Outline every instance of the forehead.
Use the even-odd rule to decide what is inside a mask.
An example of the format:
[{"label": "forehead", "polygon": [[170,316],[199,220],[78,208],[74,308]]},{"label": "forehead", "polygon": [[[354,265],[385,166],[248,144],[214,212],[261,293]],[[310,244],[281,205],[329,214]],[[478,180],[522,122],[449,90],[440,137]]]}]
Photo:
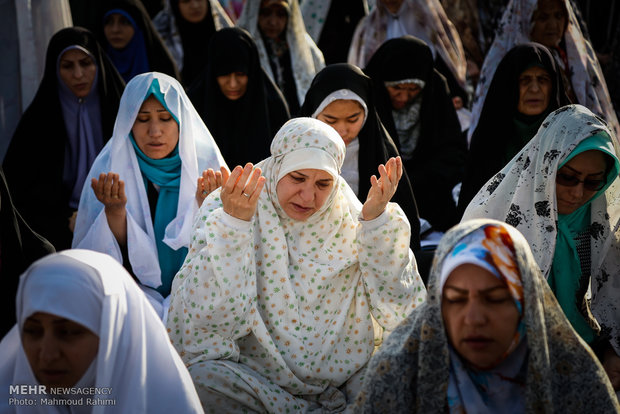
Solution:
[{"label": "forehead", "polygon": [[322,113],[331,115],[335,117],[347,117],[353,114],[358,112],[363,109],[360,103],[354,100],[344,100],[340,99],[332,102],[326,106]]},{"label": "forehead", "polygon": [[405,83],[400,83],[396,85],[392,86],[388,86],[388,89],[402,89],[415,90],[420,89],[420,86],[412,82],[407,82]]},{"label": "forehead", "polygon": [[558,11],[564,11],[564,7],[561,0],[539,0],[538,5],[536,11],[541,12],[550,13]]},{"label": "forehead", "polygon": [[488,270],[476,265],[469,263],[465,263],[455,268],[448,277],[444,286],[444,289],[448,287],[453,287],[460,290],[473,291],[480,291],[492,288],[501,287],[505,287],[505,284]]},{"label": "forehead", "polygon": [[76,49],[71,49],[63,53],[60,59],[62,60],[69,61],[77,61],[88,57],[90,56],[83,51],[84,50]]},{"label": "forehead", "polygon": [[538,66],[533,66],[523,71],[520,76],[535,76],[548,75],[548,73],[545,69]]},{"label": "forehead", "polygon": [[140,111],[155,110],[165,110],[165,109],[159,100],[156,99],[155,96],[151,95],[142,103],[140,110]]},{"label": "forehead", "polygon": [[606,170],[606,157],[603,152],[595,150],[589,150],[575,156],[564,165],[568,166],[584,174],[596,174]]},{"label": "forehead", "polygon": [[317,181],[324,180],[331,180],[333,179],[330,173],[324,170],[316,169],[301,169],[290,172],[294,174],[296,173]]}]

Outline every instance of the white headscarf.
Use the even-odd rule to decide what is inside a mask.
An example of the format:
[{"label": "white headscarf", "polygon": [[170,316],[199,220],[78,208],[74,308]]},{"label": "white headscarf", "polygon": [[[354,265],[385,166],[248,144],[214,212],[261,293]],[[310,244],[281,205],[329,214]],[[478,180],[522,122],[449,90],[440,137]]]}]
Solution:
[{"label": "white headscarf", "polygon": [[[618,122],[598,59],[590,43],[585,39],[569,0],[562,0],[568,13],[568,21],[564,39],[568,63],[567,74],[570,78],[578,103],[585,106],[607,121],[616,135],[620,134],[620,128]],[[498,65],[502,59],[514,46],[525,43],[530,42],[530,33],[532,29],[532,17],[537,8],[538,0],[511,0],[505,10],[496,33],[496,36],[488,52],[481,69],[480,79],[477,85],[473,102],[471,122],[468,135],[470,140],[477,125],[487,92]]]},{"label": "white headscarf", "polygon": [[[400,28],[398,32],[406,31],[400,35],[409,34],[419,38],[427,43],[432,50],[434,59],[439,54],[461,87],[466,88],[466,62],[464,50],[459,35],[454,26],[447,16],[439,0],[404,0],[397,14]],[[358,25],[354,34],[348,56],[348,62],[364,68],[377,49],[388,39],[388,21],[391,14],[381,2],[377,0],[377,5],[368,16],[364,17]],[[401,37],[394,32],[396,37]]]},{"label": "white headscarf", "polygon": [[[0,412],[39,413],[69,412],[74,413],[138,413],[203,412],[191,379],[180,358],[170,343],[166,330],[144,295],[120,264],[107,255],[87,250],[67,250],[60,253],[49,255],[31,265],[21,277],[16,300],[17,323],[0,344]],[[90,367],[76,386],[111,388],[110,394],[99,394],[84,397],[114,400],[114,404],[70,406],[25,406],[7,405],[9,397],[22,397],[18,395],[9,395],[9,385],[38,385],[22,346],[20,336],[25,320],[37,311],[59,316],[83,325],[99,337],[98,352]],[[64,398],[60,395],[28,395],[27,398],[50,397]],[[80,396],[72,395],[63,397],[74,399]]]},{"label": "white headscarf", "polygon": [[[98,178],[101,173],[114,172],[125,182],[127,221],[127,245],[129,257],[133,271],[143,285],[156,288],[162,284],[154,231],[146,189],[134,149],[129,136],[139,110],[154,80],[158,80],[167,108],[179,122],[179,155],[182,161],[179,195],[176,218],[167,225],[163,242],[175,250],[189,245],[193,215],[198,207],[195,198],[197,179],[205,168],[217,170],[226,164],[215,142],[178,81],[167,75],[155,72],[137,75],[127,85],[121,99],[113,135],[96,159],[89,173],[89,178]],[[81,197],[72,246],[76,248],[84,248],[107,253],[122,263],[121,250],[107,223],[103,204],[97,200],[87,178]]]},{"label": "white headscarf", "polygon": [[[289,7],[288,21],[286,29],[286,39],[290,51],[292,71],[297,89],[298,101],[302,103],[314,77],[325,65],[323,55],[307,32],[305,27],[298,0],[287,0]],[[246,1],[240,16],[236,24],[249,32],[255,41],[258,49],[261,65],[273,81],[276,82],[276,78],[273,73],[265,46],[258,25],[258,17],[260,9],[261,0]]]}]

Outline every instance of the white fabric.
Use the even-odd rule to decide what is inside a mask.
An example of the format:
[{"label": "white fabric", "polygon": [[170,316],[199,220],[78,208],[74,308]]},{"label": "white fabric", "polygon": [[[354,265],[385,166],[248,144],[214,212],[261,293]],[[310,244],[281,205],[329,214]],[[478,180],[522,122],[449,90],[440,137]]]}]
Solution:
[{"label": "white fabric", "polygon": [[[164,327],[133,280],[119,264],[107,255],[85,250],[69,250],[42,258],[36,262],[22,275],[16,300],[17,324],[0,343],[0,412],[5,413],[178,413],[202,412],[193,383],[179,356],[171,345]],[[50,406],[24,406],[8,405],[9,385],[38,385],[21,344],[20,333],[26,319],[37,311],[57,315],[84,325],[99,336],[99,347],[95,359],[77,386],[111,387],[111,395],[97,394],[93,398],[116,400],[114,405]],[[39,399],[39,395],[15,396]],[[47,396],[62,398],[62,394]]]},{"label": "white fabric", "polygon": [[124,181],[127,198],[127,247],[132,269],[142,284],[155,289],[162,284],[155,237],[147,194],[134,149],[129,136],[138,112],[154,79],[158,79],[167,106],[179,122],[179,155],[182,161],[182,166],[177,215],[166,227],[164,241],[167,245],[176,250],[189,245],[193,216],[198,207],[195,198],[197,179],[206,168],[218,169],[226,165],[215,142],[178,81],[164,74],[153,72],[136,76],[127,85],[121,99],[112,137],[95,160],[83,189],[78,210],[72,246],[107,253],[122,263],[121,249],[109,227],[102,203],[97,200],[90,185],[90,178],[98,178],[101,173],[115,172]]},{"label": "white fabric", "polygon": [[[569,0],[561,0],[568,11],[568,23],[564,39],[569,68],[567,74],[570,78],[578,103],[585,106],[608,122],[617,137],[620,132],[618,120],[614,111],[604,77],[596,54],[591,45],[584,37]],[[477,85],[473,101],[471,122],[468,134],[470,140],[477,125],[487,92],[498,65],[507,52],[517,45],[531,41],[529,35],[532,28],[531,18],[537,7],[538,0],[511,0],[505,10],[499,25],[496,36],[488,52],[481,69],[480,80]]]},{"label": "white fabric", "polygon": [[[287,0],[289,7],[288,23],[286,29],[286,38],[290,51],[292,72],[295,80],[299,103],[303,102],[307,91],[314,77],[325,65],[323,55],[310,36],[306,31],[299,5],[298,0]],[[251,34],[257,46],[262,67],[272,80],[277,83],[269,62],[269,58],[261,35],[258,26],[258,18],[261,0],[246,1],[236,25],[245,29]]]},{"label": "white fabric", "polygon": [[[465,211],[462,221],[477,218],[491,218],[506,222],[517,228],[529,242],[535,259],[544,277],[548,277],[553,261],[557,232],[557,210],[555,188],[555,178],[558,167],[581,141],[601,130],[611,135],[616,155],[620,154],[618,143],[612,132],[592,112],[580,105],[571,105],[559,109],[548,116],[534,138],[495,176],[489,180],[472,200]],[[591,310],[597,321],[608,329],[612,339],[611,344],[620,356],[620,308],[616,305],[620,294],[620,286],[613,280],[620,272],[620,179],[616,179],[606,191],[591,203],[591,224],[597,232],[591,238]]]},{"label": "white fabric", "polygon": [[[433,57],[437,54],[441,57],[454,76],[458,83],[464,88],[466,87],[466,63],[464,51],[458,32],[448,18],[439,0],[404,0],[397,14],[406,34],[410,34],[423,40],[427,43],[433,52]],[[377,2],[377,6],[369,14],[360,21],[354,33],[348,57],[348,62],[363,68],[368,62],[377,49],[387,40],[389,40],[388,33],[389,11],[381,2]]]},{"label": "white fabric", "polygon": [[[321,400],[344,383],[367,363],[374,349],[373,317],[389,332],[427,297],[413,255],[409,249],[410,225],[398,204],[389,203],[384,213],[374,220],[360,221],[361,203],[340,176],[323,206],[304,222],[290,219],[279,205],[276,188],[281,171],[291,171],[289,156],[308,147],[323,150],[341,167],[345,154],[344,142],[333,128],[313,118],[297,118],[287,122],[276,135],[271,146],[272,156],[258,164],[267,180],[258,202],[257,210],[251,221],[236,220],[223,211],[218,190],[208,196],[197,215],[188,260],[175,279],[167,325],[173,342],[195,378],[206,378],[214,365],[205,361],[222,360],[237,367],[235,381],[210,383],[203,380],[196,386],[217,390],[234,399],[236,383],[254,386],[253,399],[270,402],[269,412],[304,411],[308,408],[297,400],[287,402],[278,389],[307,400],[312,394]],[[308,158],[306,168],[325,169],[331,167]],[[273,383],[265,387],[265,378]]]},{"label": "white fabric", "polygon": [[[318,44],[319,39],[326,19],[331,6],[332,0],[304,0],[301,4],[301,11],[307,32],[314,41]],[[368,15],[368,4],[366,0],[362,0],[364,11],[364,15]]]},{"label": "white fabric", "polygon": [[[171,7],[171,0],[166,0],[165,6],[153,19],[153,23],[156,29],[159,33],[175,61],[180,72],[183,68],[184,52],[181,37],[177,26],[175,17]],[[220,4],[218,0],[207,0],[209,4],[211,13],[216,31],[228,27],[233,27],[234,25],[230,18]],[[205,54],[207,45],[209,44],[205,44]]]},{"label": "white fabric", "polygon": [[[359,153],[360,145],[359,140],[356,136],[346,147],[346,153],[343,164],[341,174],[342,177],[351,188],[354,193],[358,195],[359,189]],[[363,199],[366,195],[360,195]]]}]

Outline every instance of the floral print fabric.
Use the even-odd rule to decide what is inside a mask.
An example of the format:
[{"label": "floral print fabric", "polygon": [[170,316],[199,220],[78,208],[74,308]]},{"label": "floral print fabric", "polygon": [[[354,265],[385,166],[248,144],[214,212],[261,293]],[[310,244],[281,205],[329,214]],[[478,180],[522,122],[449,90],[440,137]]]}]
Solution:
[{"label": "floral print fabric", "polygon": [[[372,221],[359,221],[361,205],[343,179],[338,177],[325,204],[305,222],[288,218],[277,201],[276,186],[290,156],[299,160],[299,154],[314,154],[315,167],[328,171],[331,167],[320,162],[321,158],[341,167],[345,153],[344,143],[334,129],[316,119],[298,118],[287,122],[275,137],[271,147],[272,156],[258,164],[267,180],[259,199],[257,212],[250,222],[235,219],[223,211],[218,190],[205,200],[195,220],[192,241],[186,263],[175,278],[167,327],[172,340],[196,381],[203,403],[212,398],[214,389],[234,399],[243,407],[256,410],[256,401],[262,400],[262,410],[300,412],[308,409],[308,400],[316,399],[322,407],[345,404],[344,398],[336,388],[341,386],[367,363],[375,346],[374,320],[385,330],[393,330],[426,296],[409,244],[410,228],[406,217],[398,205],[389,203],[384,213]],[[219,366],[220,371],[236,373],[225,378],[204,380]],[[236,392],[244,383],[249,393]]]},{"label": "floral print fabric", "polygon": [[490,224],[506,229],[513,242],[515,256],[523,284],[524,302],[524,314],[528,351],[524,407],[526,412],[596,413],[617,412],[620,408],[606,374],[593,354],[578,337],[564,316],[551,291],[541,274],[525,238],[511,226],[494,220],[480,219],[462,223],[450,230],[443,238],[436,252],[428,286],[428,301],[415,309],[405,321],[394,331],[368,364],[361,390],[351,411],[357,413],[439,413],[448,411],[449,349],[441,312],[441,291],[439,285],[439,274],[448,253],[452,251],[457,243],[473,231]]}]

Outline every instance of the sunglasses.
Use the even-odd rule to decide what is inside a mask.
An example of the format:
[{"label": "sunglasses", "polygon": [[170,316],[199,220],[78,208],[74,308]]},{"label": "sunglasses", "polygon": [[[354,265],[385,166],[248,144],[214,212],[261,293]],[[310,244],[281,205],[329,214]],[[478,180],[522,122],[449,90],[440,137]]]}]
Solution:
[{"label": "sunglasses", "polygon": [[556,183],[564,186],[573,187],[579,184],[579,183],[583,183],[585,189],[592,191],[596,191],[600,190],[605,186],[606,182],[606,178],[600,179],[592,179],[580,180],[576,177],[565,173],[558,172],[556,175]]}]

